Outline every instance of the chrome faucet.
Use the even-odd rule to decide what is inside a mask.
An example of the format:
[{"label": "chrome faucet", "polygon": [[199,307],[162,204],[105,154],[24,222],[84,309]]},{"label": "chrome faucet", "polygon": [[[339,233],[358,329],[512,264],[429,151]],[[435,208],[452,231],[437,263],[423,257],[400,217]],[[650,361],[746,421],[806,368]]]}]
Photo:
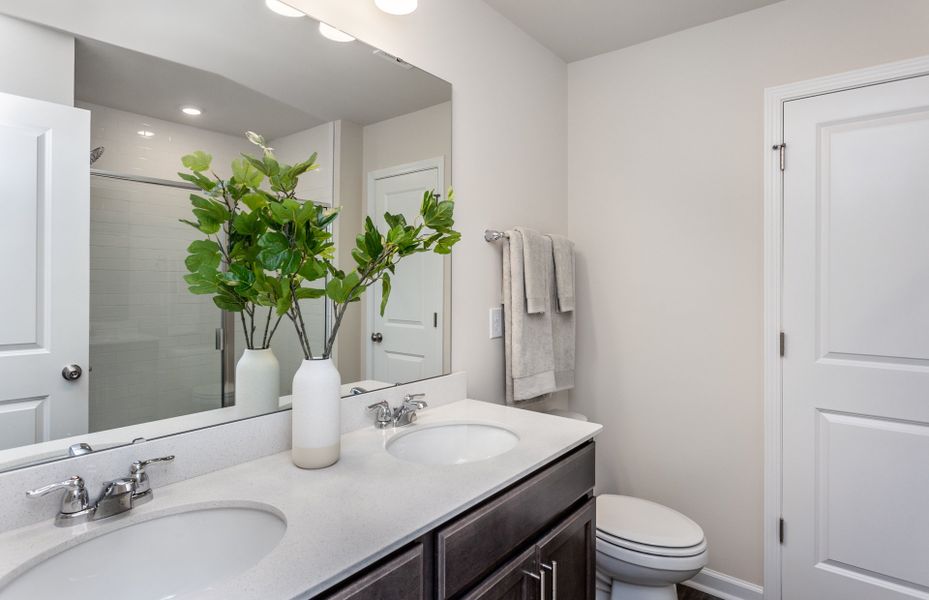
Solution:
[{"label": "chrome faucet", "polygon": [[425,401],[420,399],[425,397],[425,393],[420,393],[416,394],[407,394],[402,400],[401,406],[393,409],[385,399],[367,407],[368,411],[374,413],[375,417],[375,427],[378,429],[384,429],[391,426],[396,427],[404,427],[413,424],[417,417],[417,410],[421,410],[429,406]]},{"label": "chrome faucet", "polygon": [[55,522],[56,526],[68,526],[103,519],[129,511],[135,506],[152,499],[152,491],[144,467],[151,463],[173,461],[174,455],[160,458],[133,462],[131,468],[129,477],[119,478],[105,483],[101,495],[93,505],[90,504],[84,481],[81,477],[75,475],[65,480],[25,492],[30,497],[39,497],[58,490],[65,490]]},{"label": "chrome faucet", "polygon": [[425,393],[420,393],[416,394],[407,394],[402,400],[401,406],[394,411],[394,427],[404,427],[413,424],[417,417],[417,410],[421,410],[429,406],[425,401],[420,399],[425,397]]}]

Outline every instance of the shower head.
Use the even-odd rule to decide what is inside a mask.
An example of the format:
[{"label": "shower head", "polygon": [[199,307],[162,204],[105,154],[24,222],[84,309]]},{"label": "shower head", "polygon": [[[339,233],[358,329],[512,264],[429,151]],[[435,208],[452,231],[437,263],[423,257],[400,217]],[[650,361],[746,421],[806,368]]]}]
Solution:
[{"label": "shower head", "polygon": [[91,166],[104,154],[105,148],[102,146],[94,148],[90,152],[90,164]]}]

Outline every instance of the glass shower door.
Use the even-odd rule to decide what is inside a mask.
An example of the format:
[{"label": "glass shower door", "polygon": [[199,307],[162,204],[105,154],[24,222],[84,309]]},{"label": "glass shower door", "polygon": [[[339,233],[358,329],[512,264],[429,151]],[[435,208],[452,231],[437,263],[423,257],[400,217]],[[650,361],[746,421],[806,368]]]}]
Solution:
[{"label": "glass shower door", "polygon": [[200,234],[177,220],[189,214],[189,188],[97,176],[91,178],[90,267],[90,431],[98,431],[214,409],[231,403],[231,390],[224,389],[222,352],[217,330],[222,327],[223,313],[214,305],[210,296],[191,295],[184,280],[186,248]]}]

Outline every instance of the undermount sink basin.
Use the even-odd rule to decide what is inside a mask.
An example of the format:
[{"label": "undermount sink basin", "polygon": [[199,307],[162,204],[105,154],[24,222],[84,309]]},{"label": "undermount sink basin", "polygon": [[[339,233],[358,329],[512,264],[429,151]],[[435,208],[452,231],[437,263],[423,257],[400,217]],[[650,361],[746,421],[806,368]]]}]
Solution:
[{"label": "undermount sink basin", "polygon": [[224,507],[188,511],[149,520],[115,530],[64,550],[37,564],[0,590],[0,600],[35,600],[41,598],[65,598],[75,600],[124,597],[136,600],[152,600],[192,598],[224,579],[241,573],[255,564],[278,544],[286,528],[285,522],[273,513],[255,508]]},{"label": "undermount sink basin", "polygon": [[391,455],[406,461],[431,465],[453,465],[481,461],[498,456],[514,448],[519,443],[519,437],[514,433],[500,426],[481,423],[439,423],[430,425],[418,425],[409,431],[398,434],[388,441],[386,448]]}]

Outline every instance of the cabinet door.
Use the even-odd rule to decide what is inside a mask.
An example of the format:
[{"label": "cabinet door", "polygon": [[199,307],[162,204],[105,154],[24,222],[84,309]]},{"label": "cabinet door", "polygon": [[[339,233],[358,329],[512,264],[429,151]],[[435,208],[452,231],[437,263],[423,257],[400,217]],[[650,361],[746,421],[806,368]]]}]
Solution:
[{"label": "cabinet door", "polygon": [[466,595],[462,600],[540,600],[540,580],[536,546],[531,546],[520,555],[499,569],[476,588]]},{"label": "cabinet door", "polygon": [[424,596],[424,556],[422,544],[418,544],[409,550],[398,555],[379,567],[362,575],[359,579],[331,595],[326,596],[327,600],[422,600]]},{"label": "cabinet door", "polygon": [[554,600],[592,600],[595,596],[595,570],[596,516],[595,499],[591,498],[587,503],[560,523],[543,538],[537,546],[541,572],[545,575],[544,585],[547,599]]}]

